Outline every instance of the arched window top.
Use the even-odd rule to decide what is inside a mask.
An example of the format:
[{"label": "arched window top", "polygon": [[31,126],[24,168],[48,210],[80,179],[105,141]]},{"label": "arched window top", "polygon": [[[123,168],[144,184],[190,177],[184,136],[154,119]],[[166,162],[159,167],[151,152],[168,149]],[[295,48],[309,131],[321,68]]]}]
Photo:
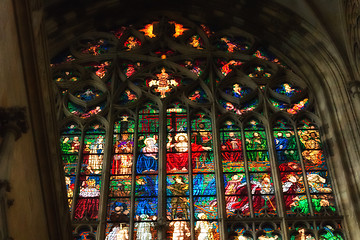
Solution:
[{"label": "arched window top", "polygon": [[64,127],[60,129],[61,156],[64,167],[68,201],[77,237],[82,224],[90,225],[88,236],[93,237],[96,231],[100,239],[152,239],[158,235],[168,239],[229,239],[232,235],[236,239],[297,239],[303,237],[310,239],[325,239],[332,234],[343,240],[341,218],[336,206],[333,187],[325,158],[324,146],[321,140],[320,121],[316,115],[315,99],[306,82],[298,76],[280,59],[261,45],[259,40],[244,32],[236,29],[213,31],[206,25],[164,18],[136,25],[118,27],[106,32],[89,32],[78,37],[67,50],[52,59],[53,80],[60,94],[62,105],[60,116]]}]

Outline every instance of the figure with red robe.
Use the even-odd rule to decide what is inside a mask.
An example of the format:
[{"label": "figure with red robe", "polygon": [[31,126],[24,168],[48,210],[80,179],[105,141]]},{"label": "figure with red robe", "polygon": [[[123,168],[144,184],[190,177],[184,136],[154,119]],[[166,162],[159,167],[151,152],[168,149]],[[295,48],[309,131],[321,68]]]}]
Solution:
[{"label": "figure with red robe", "polygon": [[[187,135],[184,133],[179,133],[175,135],[175,143],[171,143],[173,142],[171,141],[168,142],[167,147],[168,151],[174,148],[175,152],[168,153],[167,156],[167,171],[187,171],[188,169],[188,142]],[[191,144],[192,155],[192,159],[193,167],[195,166],[196,160],[200,157],[202,153],[200,151],[208,150],[210,148],[204,147],[195,143]]]},{"label": "figure with red robe", "polygon": [[96,219],[98,215],[99,203],[100,189],[99,191],[100,186],[96,184],[96,180],[92,178],[87,179],[87,180],[82,182],[82,186],[80,188],[79,198],[78,198],[75,209],[74,216],[75,219],[82,219],[86,217],[90,219]]},{"label": "figure with red robe", "polygon": [[240,139],[237,139],[234,132],[230,132],[229,134],[229,138],[226,141],[221,147],[223,159],[225,161],[233,162],[237,162],[243,159],[242,152],[242,143]]}]

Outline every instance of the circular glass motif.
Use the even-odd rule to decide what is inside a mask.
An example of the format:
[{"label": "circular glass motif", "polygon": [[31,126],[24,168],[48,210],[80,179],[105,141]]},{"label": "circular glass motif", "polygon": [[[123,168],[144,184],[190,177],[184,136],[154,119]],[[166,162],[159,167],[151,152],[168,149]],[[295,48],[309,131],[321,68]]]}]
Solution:
[{"label": "circular glass motif", "polygon": [[237,83],[233,84],[232,88],[227,88],[225,89],[225,93],[233,96],[237,98],[242,98],[251,92],[251,90],[250,88],[241,86]]},{"label": "circular glass motif", "polygon": [[78,98],[84,101],[90,101],[96,98],[97,97],[101,96],[103,93],[99,90],[98,90],[93,87],[92,87],[89,86],[82,89],[84,90],[76,92],[74,95]]},{"label": "circular glass motif", "polygon": [[289,83],[283,83],[275,88],[274,91],[280,94],[285,95],[289,97],[291,97],[301,92],[300,88],[293,86]]}]

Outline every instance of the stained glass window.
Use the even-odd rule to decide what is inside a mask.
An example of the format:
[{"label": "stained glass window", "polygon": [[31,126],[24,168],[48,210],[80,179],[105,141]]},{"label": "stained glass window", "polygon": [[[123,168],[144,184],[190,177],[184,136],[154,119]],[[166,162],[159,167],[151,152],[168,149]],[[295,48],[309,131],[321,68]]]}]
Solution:
[{"label": "stained glass window", "polygon": [[74,224],[74,239],[142,239],[203,240],[238,239],[244,240],[295,239],[345,239],[342,219],[335,200],[336,190],[332,184],[330,167],[326,160],[326,145],[322,140],[321,122],[316,115],[316,102],[304,79],[302,79],[257,38],[233,29],[216,32],[206,25],[162,17],[139,25],[119,26],[108,32],[87,33],[52,59],[53,81],[60,94],[62,103],[58,113],[60,122],[60,145],[69,210]]}]

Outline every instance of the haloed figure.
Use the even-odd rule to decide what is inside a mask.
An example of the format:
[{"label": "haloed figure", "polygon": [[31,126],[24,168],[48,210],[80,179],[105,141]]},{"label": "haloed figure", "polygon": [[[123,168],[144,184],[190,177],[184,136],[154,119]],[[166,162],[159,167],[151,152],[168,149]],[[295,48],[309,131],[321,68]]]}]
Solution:
[{"label": "haloed figure", "polygon": [[186,221],[183,221],[183,214],[181,213],[177,213],[176,217],[177,218],[173,219],[177,221],[173,221],[168,225],[171,227],[173,227],[173,231],[172,240],[185,240],[189,239],[190,235],[190,230],[188,224],[190,224]]},{"label": "haloed figure", "polygon": [[199,232],[198,235],[197,240],[212,240],[213,238],[211,230],[212,230],[212,224],[208,221],[206,221],[207,217],[204,213],[200,213],[199,215],[198,213],[198,218],[202,220],[198,221],[197,222],[194,230]]},{"label": "haloed figure", "polygon": [[136,240],[152,240],[153,238],[152,239],[151,227],[154,227],[154,223],[153,222],[149,222],[149,216],[146,214],[142,214],[140,217],[140,218],[142,222],[139,222],[135,223],[135,228],[137,228]]}]

